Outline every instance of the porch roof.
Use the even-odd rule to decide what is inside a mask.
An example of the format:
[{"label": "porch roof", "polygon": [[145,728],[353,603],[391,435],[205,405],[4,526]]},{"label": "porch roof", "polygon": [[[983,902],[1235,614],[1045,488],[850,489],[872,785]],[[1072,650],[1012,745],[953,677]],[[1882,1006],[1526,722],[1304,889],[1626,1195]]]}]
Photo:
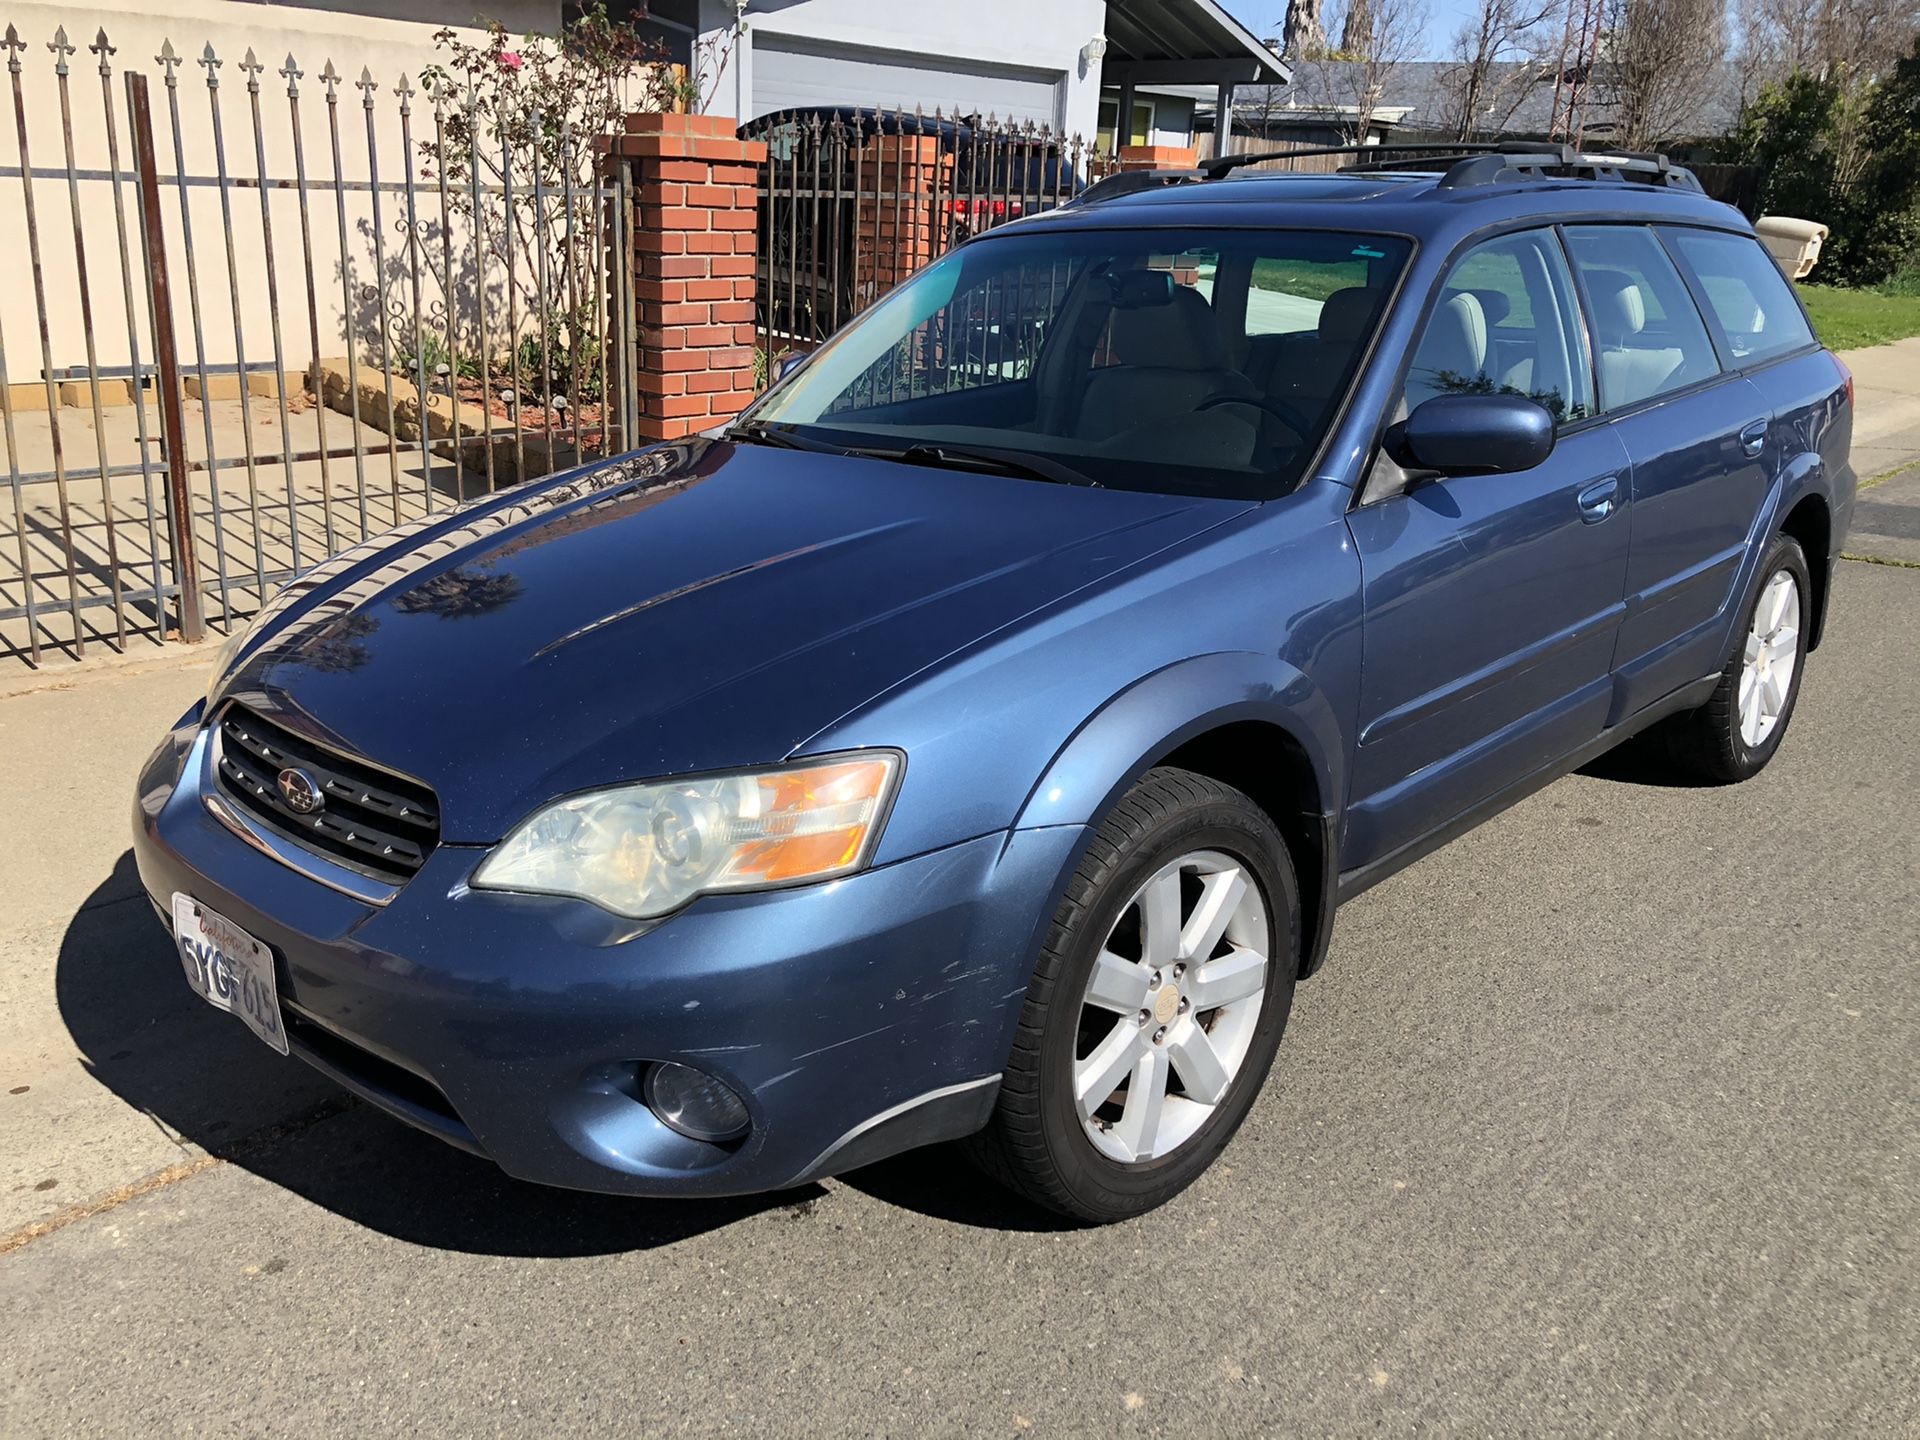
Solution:
[{"label": "porch roof", "polygon": [[1285,85],[1291,72],[1281,59],[1213,0],[1108,0],[1106,27],[1109,49],[1101,70],[1104,85],[1196,84],[1203,85]]}]

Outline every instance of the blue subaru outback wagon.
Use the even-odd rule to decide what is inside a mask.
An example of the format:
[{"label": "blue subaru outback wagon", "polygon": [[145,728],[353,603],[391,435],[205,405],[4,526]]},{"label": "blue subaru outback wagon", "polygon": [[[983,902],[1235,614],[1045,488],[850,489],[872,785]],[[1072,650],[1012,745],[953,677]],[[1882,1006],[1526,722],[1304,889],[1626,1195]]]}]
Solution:
[{"label": "blue subaru outback wagon", "polygon": [[1324,958],[1336,905],[1558,776],[1641,731],[1706,781],[1752,777],[1784,741],[1853,504],[1851,382],[1742,218],[1659,158],[1539,151],[1319,176],[1190,172],[1118,177],[1069,206],[980,236],[896,289],[788,375],[731,427],[509,490],[374,540],[298,579],[227,649],[208,690],[145,763],[134,808],[137,865],[194,987],[263,1039],[401,1118],[533,1182],[630,1194],[704,1196],[794,1186],[924,1143],[963,1138],[986,1170],[1042,1204],[1093,1221],[1136,1215],[1188,1186],[1233,1137],[1272,1066],[1296,987]]}]

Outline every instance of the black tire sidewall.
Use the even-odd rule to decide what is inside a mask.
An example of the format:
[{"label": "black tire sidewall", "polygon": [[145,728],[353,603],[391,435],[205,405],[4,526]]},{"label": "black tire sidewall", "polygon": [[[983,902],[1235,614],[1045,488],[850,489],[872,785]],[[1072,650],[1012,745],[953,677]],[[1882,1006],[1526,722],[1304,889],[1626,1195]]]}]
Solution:
[{"label": "black tire sidewall", "polygon": [[[1039,1102],[1049,1156],[1059,1176],[1086,1212],[1119,1219],[1157,1206],[1195,1180],[1233,1137],[1257,1096],[1273,1060],[1290,1011],[1298,968],[1300,906],[1292,865],[1281,837],[1251,803],[1212,802],[1177,812],[1136,840],[1125,859],[1104,879],[1097,903],[1086,910],[1068,945],[1058,984],[1063,1003],[1054,1006],[1041,1044]],[[1096,956],[1137,890],[1160,867],[1181,855],[1204,850],[1220,851],[1243,864],[1261,890],[1269,918],[1269,968],[1260,1017],[1245,1058],[1227,1096],[1200,1130],[1167,1156],[1126,1166],[1100,1153],[1082,1127],[1071,1090],[1080,1007]]]}]

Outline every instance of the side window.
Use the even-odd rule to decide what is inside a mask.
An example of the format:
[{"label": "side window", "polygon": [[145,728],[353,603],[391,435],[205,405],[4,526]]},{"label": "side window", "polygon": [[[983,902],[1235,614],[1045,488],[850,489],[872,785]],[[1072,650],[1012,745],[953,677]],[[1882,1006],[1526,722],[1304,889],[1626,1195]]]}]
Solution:
[{"label": "side window", "polygon": [[1337,291],[1370,285],[1367,258],[1328,260],[1262,257],[1253,262],[1247,298],[1245,332],[1248,337],[1318,331],[1324,302]]},{"label": "side window", "polygon": [[1568,227],[1568,247],[1590,303],[1597,347],[1601,404],[1610,411],[1690,385],[1718,373],[1718,360],[1704,324],[1679,273],[1652,231],[1638,225]]},{"label": "side window", "polygon": [[1409,370],[1404,399],[1408,410],[1440,394],[1516,394],[1538,401],[1562,425],[1593,414],[1591,367],[1569,273],[1557,239],[1550,231],[1536,230],[1498,237],[1466,252],[1447,276]]},{"label": "side window", "polygon": [[1738,359],[1760,359],[1809,345],[1814,337],[1780,269],[1756,240],[1744,236],[1678,228],[1662,231],[1697,278],[1732,355]]}]

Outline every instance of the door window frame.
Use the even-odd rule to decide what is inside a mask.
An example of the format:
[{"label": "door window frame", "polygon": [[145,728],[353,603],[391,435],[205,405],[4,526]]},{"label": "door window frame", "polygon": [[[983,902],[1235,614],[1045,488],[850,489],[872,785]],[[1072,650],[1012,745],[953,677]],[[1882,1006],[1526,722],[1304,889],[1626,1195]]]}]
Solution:
[{"label": "door window frame", "polygon": [[[1404,398],[1407,378],[1415,352],[1444,294],[1446,282],[1466,255],[1488,243],[1511,235],[1540,231],[1552,233],[1571,281],[1576,323],[1582,327],[1594,408],[1588,416],[1555,428],[1556,439],[1584,431],[1609,417],[1600,408],[1597,346],[1589,305],[1559,221],[1528,216],[1495,223],[1466,235],[1451,248],[1431,283],[1412,328],[1410,343],[1403,348],[1385,390],[1386,400],[1375,420],[1366,459],[1346,507],[1349,511],[1385,502],[1406,494],[1411,487],[1411,476],[1388,489],[1375,486],[1375,471],[1385,456],[1384,438],[1400,401]],[[1368,352],[1354,378],[1351,394],[1356,397],[1364,386],[1380,338],[1419,258],[1417,248],[1402,273],[1394,300],[1382,309]]]},{"label": "door window frame", "polygon": [[[1659,223],[1649,220],[1587,220],[1583,218],[1555,224],[1585,314],[1595,375],[1595,414],[1582,425],[1634,415],[1652,407],[1701,392],[1741,372],[1728,364],[1725,344],[1716,325],[1703,310],[1703,297],[1692,277],[1660,234]],[[1599,385],[1599,338],[1594,319],[1596,309],[1579,265],[1575,263],[1566,230],[1637,229],[1648,233],[1677,273],[1715,356],[1716,372],[1675,388],[1661,391],[1617,407],[1608,406]]]}]

